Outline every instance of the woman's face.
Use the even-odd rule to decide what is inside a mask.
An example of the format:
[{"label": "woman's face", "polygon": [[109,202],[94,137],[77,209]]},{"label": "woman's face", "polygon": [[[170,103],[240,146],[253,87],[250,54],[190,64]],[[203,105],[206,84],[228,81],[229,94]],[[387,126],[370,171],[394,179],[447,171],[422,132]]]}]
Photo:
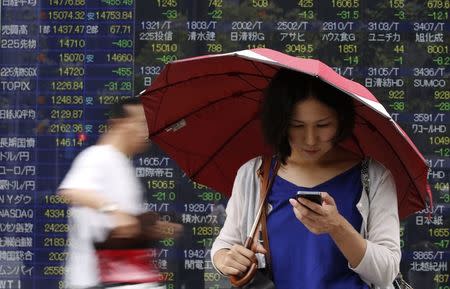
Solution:
[{"label": "woman's face", "polygon": [[290,122],[290,126],[288,130],[288,136],[291,149],[291,157],[298,158],[308,161],[316,161],[320,159],[334,147],[334,141],[339,125],[336,111],[313,97],[310,97],[295,104]]}]

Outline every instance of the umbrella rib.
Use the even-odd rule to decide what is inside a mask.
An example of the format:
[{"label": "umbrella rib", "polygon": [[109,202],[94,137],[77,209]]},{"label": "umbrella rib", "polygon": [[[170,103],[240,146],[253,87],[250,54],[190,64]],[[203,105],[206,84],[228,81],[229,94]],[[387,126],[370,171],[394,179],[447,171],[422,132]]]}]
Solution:
[{"label": "umbrella rib", "polygon": [[[258,66],[257,66],[255,61],[246,60],[249,61],[250,61],[252,65],[253,65],[256,70],[258,70],[261,75],[265,75],[264,74]],[[265,63],[259,62],[257,63],[259,63],[271,68],[272,69],[276,71],[274,72],[278,71],[278,69],[271,65]],[[270,81],[267,82],[270,83]]]},{"label": "umbrella rib", "polygon": [[244,129],[255,119],[256,115],[256,114],[249,120],[234,133],[217,149],[207,160],[203,165],[199,167],[199,169],[192,174],[192,178],[198,177],[197,176],[209,162],[215,158],[215,156],[219,154],[228,143],[232,141],[235,136],[236,136]]},{"label": "umbrella rib", "polygon": [[[203,155],[197,154],[195,154],[191,152],[186,151],[167,142],[163,140],[160,140],[160,142],[165,144],[166,146],[170,146],[170,147],[186,154],[188,154],[196,156],[203,157]],[[226,178],[226,176],[220,166],[217,166],[217,164],[213,164],[216,166],[217,171],[219,171],[224,179]],[[189,177],[190,179],[195,180],[194,175]],[[187,172],[184,173],[188,174]]]},{"label": "umbrella rib", "polygon": [[[263,72],[256,66],[256,62],[255,61],[251,61],[247,59],[244,59],[247,61],[251,63],[255,69],[256,70],[260,73],[260,77],[261,76],[267,80],[267,83],[270,83],[269,79],[265,76]],[[245,82],[250,86],[256,89],[259,89],[256,87],[240,75],[238,75],[238,76],[241,80]],[[263,64],[275,70],[277,70],[271,66],[267,64],[261,63]]]},{"label": "umbrella rib", "polygon": [[203,157],[205,155],[203,155],[196,153],[191,152],[183,149],[172,144],[166,141],[162,140],[158,140],[158,144],[164,143],[163,144],[176,150],[178,151],[176,152],[181,152],[185,154],[189,154],[195,156]]},{"label": "umbrella rib", "polygon": [[352,138],[355,142],[358,148],[361,155],[364,156],[364,152],[361,147],[358,141],[353,133],[352,134],[351,138],[352,136]]},{"label": "umbrella rib", "polygon": [[144,95],[146,94],[156,92],[167,88],[172,86],[176,86],[180,84],[182,84],[188,81],[192,81],[198,79],[207,77],[211,77],[227,75],[232,75],[230,76],[237,75],[242,75],[259,77],[267,79],[271,79],[271,76],[267,76],[253,73],[233,72],[225,72],[227,73],[207,74],[203,75],[194,77],[179,81],[159,87],[155,89],[150,90],[142,95],[146,96]]},{"label": "umbrella rib", "polygon": [[241,95],[254,92],[261,91],[260,89],[254,89],[250,90],[241,92],[238,94],[233,94],[219,99],[213,102],[208,103],[205,105],[195,110],[190,112],[187,114],[177,118],[177,120],[176,120],[154,132],[149,135],[149,138],[153,137],[158,134],[174,125],[180,121],[181,120],[190,117],[190,116],[199,112],[204,109],[221,102],[229,99],[229,98],[241,96],[241,97],[252,101],[256,101],[256,100],[249,97],[243,96]]},{"label": "umbrella rib", "polygon": [[[399,156],[396,154],[394,149],[390,142],[388,142],[386,137],[374,126],[372,126],[385,141],[394,153],[394,154],[399,161],[403,168],[406,172],[410,180],[413,184],[416,189],[419,193],[419,195],[424,204],[425,203],[427,202],[425,201],[420,193],[420,191],[415,182],[415,180],[419,177],[415,177],[411,176],[409,172],[404,164],[401,160]],[[365,125],[368,125],[369,123],[366,119],[359,114],[357,115],[361,117],[361,118],[365,120],[367,124],[363,124]],[[405,195],[400,202],[400,205],[406,197],[406,193]],[[359,143],[358,146],[359,148]]]},{"label": "umbrella rib", "polygon": [[256,87],[240,75],[238,75],[238,78],[245,82],[246,83],[250,86],[254,88],[255,89],[259,89]]}]

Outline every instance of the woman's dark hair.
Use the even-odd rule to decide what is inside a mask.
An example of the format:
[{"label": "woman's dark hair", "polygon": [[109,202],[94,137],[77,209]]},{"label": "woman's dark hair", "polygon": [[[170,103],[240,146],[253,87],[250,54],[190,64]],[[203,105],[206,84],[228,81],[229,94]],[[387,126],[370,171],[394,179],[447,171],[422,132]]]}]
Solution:
[{"label": "woman's dark hair", "polygon": [[336,143],[351,135],[354,125],[355,114],[353,101],[351,97],[345,93],[319,79],[302,73],[286,69],[280,69],[273,78],[270,83],[265,92],[265,97],[262,106],[262,131],[267,143],[273,147],[282,163],[285,163],[287,158],[291,155],[291,150],[288,139],[288,131],[292,116],[294,105],[298,102],[313,97],[337,112],[338,122],[338,130],[334,142]]},{"label": "woman's dark hair", "polygon": [[142,103],[140,97],[132,97],[128,98],[122,99],[115,103],[114,103],[109,114],[109,119],[114,119],[123,118],[128,116],[127,112],[124,108],[125,106],[130,105],[139,105]]}]

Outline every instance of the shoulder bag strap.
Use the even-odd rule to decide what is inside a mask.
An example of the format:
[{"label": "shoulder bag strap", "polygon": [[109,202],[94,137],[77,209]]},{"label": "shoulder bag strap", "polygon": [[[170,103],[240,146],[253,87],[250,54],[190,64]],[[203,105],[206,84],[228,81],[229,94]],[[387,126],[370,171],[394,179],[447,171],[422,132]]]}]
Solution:
[{"label": "shoulder bag strap", "polygon": [[261,233],[263,241],[263,247],[266,249],[267,253],[265,256],[266,263],[266,267],[271,275],[271,259],[269,243],[267,231],[267,203],[268,205],[267,197],[268,193],[272,187],[273,181],[276,175],[280,165],[278,161],[276,161],[273,171],[272,176],[269,181],[270,169],[272,158],[271,156],[263,156],[263,164],[261,174],[261,183],[260,198],[263,205],[263,208],[260,221],[261,227]]},{"label": "shoulder bag strap", "polygon": [[[260,203],[258,207],[257,213],[250,233],[245,240],[244,247],[251,249],[253,244],[253,240],[257,240],[255,238],[260,231],[259,228],[263,226],[261,226],[262,217],[266,210],[265,204],[267,195],[274,177],[276,174],[276,170],[272,177],[270,181],[269,178],[271,161],[272,157],[270,156],[263,156],[262,158],[263,162],[257,172],[258,176],[260,180]],[[255,275],[257,271],[257,263],[253,263],[250,267],[248,271],[242,276],[230,276],[230,281],[233,286],[238,288],[242,287],[250,282],[250,281]],[[262,244],[266,250],[269,251],[268,243]],[[268,263],[266,258],[266,263],[267,267],[269,267]],[[264,226],[265,224],[265,217],[264,219]],[[258,236],[258,240],[260,240],[259,235]]]},{"label": "shoulder bag strap", "polygon": [[368,170],[369,161],[368,158],[365,158],[362,163],[361,168],[361,180],[363,185],[363,189],[367,195],[369,204],[370,204],[370,193],[369,195],[370,180]]}]

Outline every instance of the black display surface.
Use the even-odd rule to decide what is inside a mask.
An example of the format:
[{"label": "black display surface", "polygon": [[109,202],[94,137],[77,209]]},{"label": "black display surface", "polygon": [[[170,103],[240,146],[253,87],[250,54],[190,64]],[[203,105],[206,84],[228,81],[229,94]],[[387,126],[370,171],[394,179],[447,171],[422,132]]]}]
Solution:
[{"label": "black display surface", "polygon": [[[62,278],[64,270],[68,208],[54,191],[76,155],[84,148],[94,143],[99,135],[107,129],[105,124],[111,104],[122,98],[132,97],[151,84],[167,62],[187,57],[261,47],[271,48],[291,55],[320,59],[341,74],[362,83],[375,94],[423,153],[430,165],[429,179],[434,199],[434,206],[408,218],[401,224],[402,274],[417,289],[449,289],[449,178],[450,138],[448,130],[450,103],[448,77],[450,68],[448,11],[450,7],[450,0],[380,0],[295,0],[290,1],[258,0],[235,1],[229,0],[1,0],[0,131],[0,289],[64,289]],[[182,238],[160,240],[157,262],[168,289],[201,288],[214,289],[229,288],[228,281],[215,272],[210,261],[210,247],[224,222],[227,199],[202,185],[189,181],[171,160],[155,147],[135,159],[136,173],[146,187],[146,209],[161,213],[163,219],[180,221],[185,227]]]}]

